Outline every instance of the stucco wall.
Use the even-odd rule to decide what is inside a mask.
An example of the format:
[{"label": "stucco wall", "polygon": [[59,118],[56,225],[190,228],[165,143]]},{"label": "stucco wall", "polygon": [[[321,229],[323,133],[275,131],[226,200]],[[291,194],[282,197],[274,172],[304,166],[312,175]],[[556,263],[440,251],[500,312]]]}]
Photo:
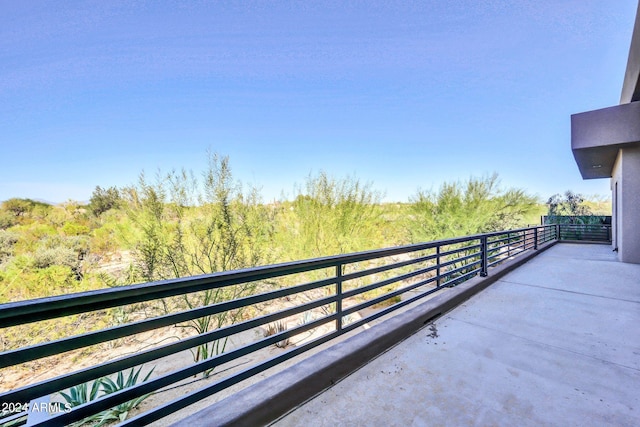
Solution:
[{"label": "stucco wall", "polygon": [[[613,230],[613,248],[617,247],[619,260],[623,262],[640,263],[640,144],[626,148],[620,150],[614,166],[611,183],[612,191],[612,199],[614,210],[612,224]],[[616,192],[616,182],[618,187]]]},{"label": "stucco wall", "polygon": [[621,151],[619,151],[613,167],[611,181],[612,203],[612,246],[614,249],[618,249],[618,259],[620,258],[619,253],[620,238],[619,237],[619,220],[620,212],[618,202],[619,204],[619,190],[621,178],[621,156],[620,158]]}]

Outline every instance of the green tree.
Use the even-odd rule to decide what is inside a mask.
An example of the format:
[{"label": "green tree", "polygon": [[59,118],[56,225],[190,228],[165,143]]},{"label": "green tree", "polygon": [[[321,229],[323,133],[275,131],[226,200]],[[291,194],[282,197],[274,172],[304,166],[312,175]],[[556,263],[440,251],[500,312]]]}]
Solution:
[{"label": "green tree", "polygon": [[2,203],[2,209],[11,213],[15,216],[18,217],[24,216],[28,213],[34,208],[37,203],[30,199],[12,198],[7,200]]},{"label": "green tree", "polygon": [[99,186],[96,186],[90,199],[89,210],[97,217],[101,215],[102,213],[114,208],[117,208],[121,200],[120,191],[115,187],[111,187],[107,189],[104,189]]},{"label": "green tree", "polygon": [[591,211],[589,207],[584,204],[584,198],[581,194],[572,192],[571,190],[567,190],[564,195],[556,194],[550,197],[547,202],[548,210],[548,216],[582,216],[591,215]]},{"label": "green tree", "polygon": [[[216,154],[209,154],[207,169],[200,180],[191,172],[185,170],[159,175],[154,183],[149,183],[142,174],[138,186],[125,191],[131,217],[140,230],[140,236],[134,253],[142,278],[147,281],[181,277],[249,267],[267,263],[270,259],[265,246],[269,239],[271,230],[268,212],[260,202],[258,190],[254,189],[244,193],[240,182],[233,180],[228,157],[221,157]],[[256,284],[242,284],[233,286],[205,291],[185,296],[178,301],[165,301],[165,310],[170,310],[169,304],[177,304],[178,308],[192,308],[238,298],[253,293]],[[199,334],[239,321],[243,311],[239,309],[197,319],[181,326],[192,329]],[[199,346],[194,352],[194,360],[201,360],[224,351],[227,343],[226,339]]]},{"label": "green tree", "polygon": [[297,259],[338,254],[373,248],[379,245],[381,233],[379,228],[380,214],[379,204],[382,196],[380,192],[373,190],[371,183],[362,183],[355,177],[334,178],[323,171],[315,175],[309,175],[303,187],[297,189],[295,198],[291,206],[292,214],[285,217],[287,233],[288,255]]},{"label": "green tree", "polygon": [[471,235],[480,233],[510,229],[523,225],[523,217],[536,207],[536,198],[527,194],[523,190],[515,189],[502,190],[499,186],[499,180],[497,174],[480,178],[471,178],[465,182],[444,183],[438,192],[419,191],[412,199],[412,209],[407,221],[407,229],[412,241],[417,242]]}]

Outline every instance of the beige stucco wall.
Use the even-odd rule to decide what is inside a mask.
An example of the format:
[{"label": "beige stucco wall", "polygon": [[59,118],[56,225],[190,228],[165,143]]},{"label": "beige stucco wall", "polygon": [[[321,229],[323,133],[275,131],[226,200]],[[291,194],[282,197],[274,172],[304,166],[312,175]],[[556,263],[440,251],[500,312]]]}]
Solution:
[{"label": "beige stucco wall", "polygon": [[612,226],[613,230],[613,247],[618,249],[618,257],[621,262],[640,263],[640,144],[619,150],[614,166],[611,181],[613,212]]}]

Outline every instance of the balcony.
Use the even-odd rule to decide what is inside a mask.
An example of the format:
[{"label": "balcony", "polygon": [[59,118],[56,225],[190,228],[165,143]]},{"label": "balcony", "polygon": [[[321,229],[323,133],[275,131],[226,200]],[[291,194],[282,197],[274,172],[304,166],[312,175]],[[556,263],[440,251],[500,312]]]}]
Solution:
[{"label": "balcony", "polygon": [[[143,333],[152,333],[185,321],[276,301],[278,309],[260,313],[206,333],[156,345],[105,362],[96,354],[96,364],[20,385],[0,394],[0,402],[44,403],[54,414],[35,413],[28,405],[0,422],[33,425],[66,425],[149,393],[155,393],[154,405],[146,403],[122,425],[188,423],[193,425],[268,424],[297,406],[278,425],[318,424],[325,421],[342,424],[439,424],[480,420],[480,424],[513,424],[504,420],[570,424],[586,414],[613,424],[638,424],[632,408],[638,408],[637,387],[640,363],[639,333],[634,328],[640,318],[640,266],[615,262],[609,245],[555,244],[568,238],[586,241],[611,238],[608,226],[597,224],[593,230],[566,225],[542,226],[338,256],[10,304],[0,306],[0,327],[6,328],[136,304],[145,304],[212,289],[225,289],[249,283],[271,284],[268,290],[239,298],[115,325],[107,328],[0,353],[0,369],[67,356],[77,351]],[[59,392],[150,363],[159,366],[149,380],[72,408],[55,411]],[[229,337],[229,349],[193,363],[187,350]],[[272,334],[244,342],[238,338],[280,321],[287,326]],[[171,370],[161,364],[166,357],[180,358],[184,364]],[[347,378],[303,406],[298,405],[343,378]],[[161,399],[171,390],[179,390],[177,397]],[[274,289],[273,282],[288,279]],[[296,344],[278,347],[289,340]]]},{"label": "balcony", "polygon": [[609,246],[568,244],[558,244],[505,276],[481,293],[444,315],[439,319],[278,421],[275,426],[303,425],[307,426],[342,425],[531,425],[585,425],[638,426],[640,420],[640,265],[618,263]]}]

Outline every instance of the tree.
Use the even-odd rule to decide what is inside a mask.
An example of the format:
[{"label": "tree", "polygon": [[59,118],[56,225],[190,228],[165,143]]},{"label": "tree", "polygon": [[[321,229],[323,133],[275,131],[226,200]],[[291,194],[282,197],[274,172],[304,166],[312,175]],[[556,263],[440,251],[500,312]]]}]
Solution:
[{"label": "tree", "polygon": [[89,206],[90,211],[97,217],[104,212],[117,207],[121,201],[120,192],[116,187],[111,187],[107,189],[104,189],[97,185],[91,196]]},{"label": "tree", "polygon": [[536,207],[536,198],[518,189],[503,190],[499,188],[499,180],[497,174],[480,178],[471,178],[465,182],[444,183],[438,192],[431,192],[420,190],[411,198],[412,206],[408,221],[407,228],[412,241],[417,242],[471,235],[480,233],[510,229],[522,225],[524,215]]},{"label": "tree", "polygon": [[[216,154],[209,154],[207,168],[199,180],[192,172],[184,170],[158,175],[155,183],[149,183],[144,175],[140,176],[138,185],[125,191],[131,217],[140,231],[135,257],[141,276],[148,281],[189,276],[256,266],[269,261],[269,251],[264,249],[270,233],[269,218],[261,202],[256,188],[244,193],[240,182],[233,180],[228,157],[221,157]],[[203,306],[239,298],[253,293],[256,286],[255,282],[202,291],[165,302],[164,311]],[[245,309],[237,309],[193,320],[181,326],[192,329],[199,334],[237,322]],[[198,346],[193,353],[195,362],[225,351],[227,338]]]},{"label": "tree", "polygon": [[290,255],[299,259],[344,253],[367,249],[376,246],[376,235],[380,233],[377,228],[379,216],[378,204],[380,203],[381,193],[373,190],[371,183],[362,183],[355,177],[334,178],[323,171],[315,175],[309,175],[303,187],[298,189],[296,197],[292,205],[293,218],[287,219],[289,228],[293,235],[288,239],[295,246],[288,251]]},{"label": "tree", "polygon": [[33,200],[27,199],[16,198],[12,198],[7,200],[2,203],[2,209],[11,213],[17,217],[25,216],[24,215],[32,210],[36,204]]},{"label": "tree", "polygon": [[548,216],[580,216],[591,215],[591,211],[589,207],[583,204],[584,198],[581,194],[575,193],[568,189],[564,194],[564,198],[561,194],[556,194],[550,197],[547,202],[548,208]]}]

